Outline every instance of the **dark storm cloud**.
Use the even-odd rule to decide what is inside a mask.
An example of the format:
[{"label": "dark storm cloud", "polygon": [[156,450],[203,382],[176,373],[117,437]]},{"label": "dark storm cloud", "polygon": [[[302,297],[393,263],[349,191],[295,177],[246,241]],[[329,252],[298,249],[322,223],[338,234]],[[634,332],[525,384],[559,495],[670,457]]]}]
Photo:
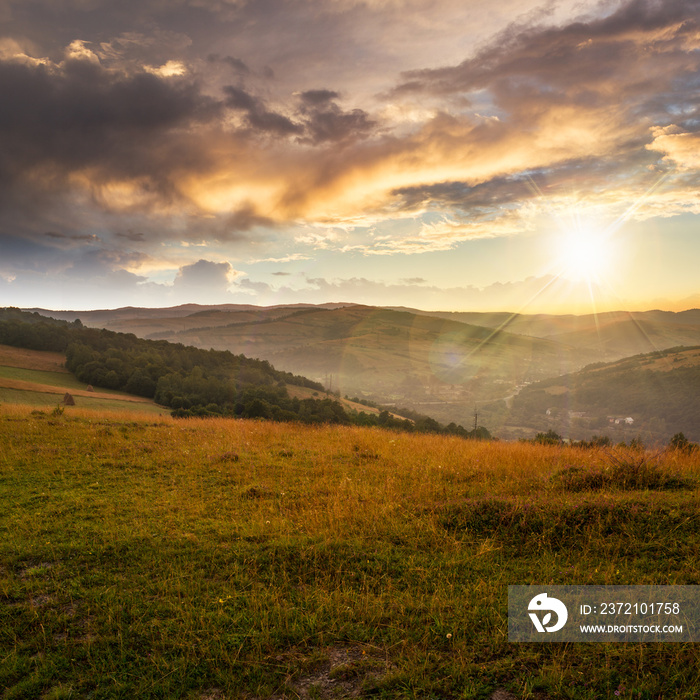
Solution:
[{"label": "dark storm cloud", "polygon": [[259,214],[252,205],[248,205],[239,209],[225,219],[225,228],[233,232],[245,232],[259,226],[267,226],[271,227],[275,225],[274,220]]},{"label": "dark storm cloud", "polygon": [[226,96],[226,105],[234,109],[244,110],[249,112],[260,111],[264,109],[262,101],[252,95],[241,88],[230,85],[226,85],[223,90]]},{"label": "dark storm cloud", "polygon": [[299,135],[303,133],[303,127],[283,115],[270,111],[264,110],[259,112],[255,111],[248,113],[248,120],[251,126],[256,130],[271,133],[280,136]]},{"label": "dark storm cloud", "polygon": [[[549,104],[564,102],[589,107],[614,104],[623,108],[626,103],[653,105],[656,101],[663,112],[669,107],[668,90],[682,87],[682,77],[691,80],[698,66],[697,50],[693,61],[692,54],[698,30],[698,6],[696,0],[632,0],[607,17],[575,22],[567,26],[551,28],[512,26],[480,53],[457,66],[404,73],[407,80],[397,87],[397,93],[427,92],[437,95],[465,94],[487,88],[493,95],[497,104],[511,112],[529,110],[530,116],[536,116]],[[675,94],[682,100],[682,91]]]},{"label": "dark storm cloud", "polygon": [[231,109],[245,112],[248,126],[255,131],[265,132],[279,136],[298,136],[301,143],[317,145],[327,142],[338,143],[364,137],[377,125],[364,110],[357,109],[345,111],[334,101],[340,94],[327,89],[306,91],[300,94],[300,104],[297,114],[299,121],[295,121],[284,115],[268,109],[264,101],[242,87],[228,85],[223,88],[225,103]]},{"label": "dark storm cloud", "polygon": [[303,103],[312,106],[316,106],[323,105],[335,99],[339,98],[340,94],[332,90],[322,89],[318,89],[316,90],[309,90],[301,93],[300,98]]},{"label": "dark storm cloud", "polygon": [[369,117],[368,113],[360,109],[354,109],[350,111],[344,111],[334,100],[340,96],[337,92],[323,89],[303,92],[300,96],[301,101],[300,112],[303,116],[306,128],[306,134],[301,141],[315,145],[327,142],[337,143],[351,141],[366,137],[376,126],[376,122]]},{"label": "dark storm cloud", "polygon": [[77,242],[92,242],[98,240],[98,237],[94,234],[69,234],[61,232],[47,232],[43,235],[47,237],[62,240]]},{"label": "dark storm cloud", "polygon": [[216,63],[218,62],[226,64],[239,73],[246,74],[250,73],[250,69],[241,59],[231,56],[226,56],[222,57],[218,54],[209,54],[207,57],[207,61],[211,63]]},{"label": "dark storm cloud", "polygon": [[146,237],[145,237],[144,233],[138,232],[119,232],[115,235],[119,238],[133,242],[139,243],[145,241]]},{"label": "dark storm cloud", "polygon": [[[526,172],[491,178],[477,184],[454,181],[400,188],[392,191],[392,207],[399,211],[410,212],[431,210],[448,211],[462,221],[475,221],[520,208],[524,203],[582,191],[613,199],[617,188],[611,186],[612,182],[623,188],[621,198],[628,197],[633,190],[643,191],[648,185],[650,175],[659,180],[669,169],[658,163],[658,155],[643,148],[627,154],[626,160],[617,156],[608,158],[576,159],[547,168],[533,169]],[[698,179],[689,174],[675,179],[676,190],[691,192],[698,186]]]},{"label": "dark storm cloud", "polygon": [[215,101],[202,95],[196,83],[185,79],[165,79],[145,72],[129,75],[114,73],[86,60],[68,60],[60,68],[10,61],[0,61],[0,94],[12,95],[12,99],[0,101],[0,129],[3,135],[3,154],[0,160],[0,178],[5,182],[40,175],[43,167],[46,178],[54,183],[75,170],[90,167],[109,175],[147,176],[154,186],[164,187],[169,171],[184,157],[191,166],[194,152],[185,153],[181,146],[165,141],[169,131],[210,121],[218,115],[219,107]]},{"label": "dark storm cloud", "polygon": [[519,177],[502,177],[492,179],[482,184],[471,186],[463,182],[450,182],[396,189],[392,193],[397,199],[402,210],[410,211],[430,207],[453,207],[465,209],[474,207],[489,206],[521,201],[537,195],[535,191],[528,188],[526,179]]},{"label": "dark storm cloud", "polygon": [[263,101],[241,88],[229,85],[223,88],[226,98],[226,105],[235,110],[240,110],[246,112],[247,122],[252,129],[281,136],[298,135],[303,133],[303,127],[282,114],[276,113],[267,109]]}]

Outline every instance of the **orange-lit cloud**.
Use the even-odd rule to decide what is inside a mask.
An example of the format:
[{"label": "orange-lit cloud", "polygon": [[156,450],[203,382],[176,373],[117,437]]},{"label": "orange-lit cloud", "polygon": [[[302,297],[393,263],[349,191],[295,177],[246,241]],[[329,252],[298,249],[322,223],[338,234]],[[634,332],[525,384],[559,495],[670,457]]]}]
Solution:
[{"label": "orange-lit cloud", "polygon": [[[573,207],[599,211],[610,222],[642,221],[700,213],[700,100],[698,93],[700,18],[696,0],[625,0],[619,3],[561,2],[555,8],[507,0],[489,16],[482,3],[447,0],[314,1],[267,2],[178,0],[178,13],[155,1],[128,0],[121,6],[64,2],[61,30],[52,30],[56,9],[44,1],[6,19],[8,31],[0,34],[0,94],[10,96],[0,111],[4,147],[0,165],[0,229],[13,265],[37,245],[39,261],[67,241],[80,241],[100,251],[102,264],[130,272],[199,262],[184,243],[211,246],[213,263],[272,260],[300,262],[320,251],[389,258],[454,250],[473,241],[531,234]],[[17,276],[8,262],[0,273]]]},{"label": "orange-lit cloud", "polygon": [[700,171],[700,133],[687,132],[675,125],[670,125],[666,127],[658,127],[653,130],[654,138],[653,142],[647,145],[647,149],[664,153],[664,160],[685,171]]}]

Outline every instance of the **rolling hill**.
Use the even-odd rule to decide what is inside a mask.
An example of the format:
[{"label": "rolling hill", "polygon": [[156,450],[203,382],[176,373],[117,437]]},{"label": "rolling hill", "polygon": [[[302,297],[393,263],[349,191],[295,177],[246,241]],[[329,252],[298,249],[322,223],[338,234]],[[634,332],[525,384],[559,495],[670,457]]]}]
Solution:
[{"label": "rolling hill", "polygon": [[[477,409],[480,423],[502,435],[516,437],[549,427],[552,415],[545,420],[539,404],[525,404],[530,384],[577,372],[592,363],[663,351],[671,347],[700,345],[700,309],[677,312],[615,312],[588,316],[487,313],[430,313],[413,309],[389,309],[349,304],[275,306],[227,305],[204,307],[193,304],[165,309],[122,309],[86,312],[41,312],[50,315],[148,338],[231,352],[269,361],[279,369],[308,377],[343,396],[410,408],[445,423],[454,422],[471,426]],[[584,434],[605,428],[605,413],[635,413],[634,406],[612,410],[616,403],[607,401],[594,422],[575,419],[575,428]],[[645,421],[645,429],[664,437],[677,426],[668,422],[667,428]],[[591,408],[568,408],[573,413],[590,413]]]},{"label": "rolling hill", "polygon": [[639,437],[646,442],[667,442],[675,433],[682,432],[692,441],[700,440],[700,346],[677,348],[630,357],[611,363],[591,365],[576,373],[538,382],[526,387],[515,397],[500,434],[514,437],[524,428],[540,431],[553,429],[560,434],[577,439],[588,439],[593,433],[610,437],[616,442]]},{"label": "rolling hill", "polygon": [[[681,312],[650,311],[642,312],[626,312],[622,311],[583,315],[532,315],[501,313],[459,312],[430,312],[431,316],[487,327],[558,342],[570,347],[595,353],[599,359],[611,361],[624,357],[661,350],[682,345],[695,345],[700,343],[700,309],[692,309]],[[404,309],[414,313],[429,313],[411,309]]]},{"label": "rolling hill", "polygon": [[271,362],[277,368],[309,377],[342,394],[406,406],[445,422],[472,424],[475,405],[513,394],[523,383],[570,372],[600,358],[597,352],[587,349],[577,349],[560,342],[424,314],[366,306],[333,304],[320,307],[234,307],[190,308],[141,310],[131,314],[128,309],[97,312],[64,312],[61,316],[144,337],[239,353]]},{"label": "rolling hill", "polygon": [[27,404],[38,409],[55,407],[63,403],[64,395],[69,392],[77,407],[90,409],[159,415],[167,413],[165,409],[150,399],[133,395],[120,391],[100,389],[96,391],[85,383],[79,381],[65,369],[65,355],[56,352],[33,350],[0,345],[0,402],[11,404]]},{"label": "rolling hill", "polygon": [[[105,329],[86,328],[78,319],[70,322],[10,308],[0,309],[0,390],[12,392],[5,400],[11,403],[36,403],[57,402],[55,396],[70,387],[83,401],[97,399],[92,386],[122,391],[137,403],[146,400],[158,410],[173,409],[172,415],[183,418],[216,416],[267,419],[286,422],[352,424],[408,431],[441,433],[476,439],[490,438],[488,430],[481,426],[469,430],[452,422],[444,427],[432,418],[406,409],[389,410],[386,406],[373,405],[364,400],[343,398],[304,376],[277,370],[267,361],[212,349],[208,350],[162,340],[150,340]],[[4,356],[14,361],[2,366]],[[33,368],[24,364],[29,356]]]}]

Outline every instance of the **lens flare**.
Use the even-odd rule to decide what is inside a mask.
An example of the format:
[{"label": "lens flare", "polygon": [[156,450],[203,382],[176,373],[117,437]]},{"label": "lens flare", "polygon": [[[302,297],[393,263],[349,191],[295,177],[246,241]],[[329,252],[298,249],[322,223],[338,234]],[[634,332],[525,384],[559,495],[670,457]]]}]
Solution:
[{"label": "lens flare", "polygon": [[611,269],[615,253],[613,246],[608,237],[604,233],[588,227],[577,227],[561,236],[560,241],[558,255],[562,275],[574,281],[600,281]]}]

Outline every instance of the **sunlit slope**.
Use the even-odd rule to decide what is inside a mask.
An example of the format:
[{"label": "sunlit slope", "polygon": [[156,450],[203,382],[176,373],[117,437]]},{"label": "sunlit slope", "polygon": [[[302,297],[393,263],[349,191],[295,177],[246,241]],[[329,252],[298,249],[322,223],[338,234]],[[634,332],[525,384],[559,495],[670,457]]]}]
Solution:
[{"label": "sunlit slope", "polygon": [[[497,431],[512,420],[509,415],[514,396],[528,383],[574,372],[593,362],[608,361],[683,345],[700,345],[700,309],[681,312],[613,312],[595,315],[535,315],[496,313],[444,313],[402,309],[386,309],[357,305],[330,304],[322,306],[255,307],[250,305],[184,306],[167,309],[119,309],[112,311],[62,312],[69,321],[79,316],[84,323],[132,333],[144,337],[218,349],[270,361],[277,368],[306,376],[350,397],[356,396],[415,409],[445,423],[454,422],[471,425],[476,407],[483,424]],[[526,416],[523,411],[517,418],[521,424],[539,429],[548,425],[537,412]],[[597,422],[589,426],[594,431],[604,427],[603,411],[613,410],[607,403],[596,410]],[[568,412],[578,410],[568,404]]]},{"label": "sunlit slope", "polygon": [[550,340],[597,354],[600,360],[613,360],[623,357],[665,349],[681,345],[700,345],[700,310],[693,309],[682,312],[666,312],[662,311],[632,312],[622,311],[583,315],[563,315],[460,312],[438,312],[431,315],[452,320]]},{"label": "sunlit slope", "polygon": [[600,351],[604,358],[614,358],[660,350],[679,345],[694,345],[700,342],[700,329],[696,326],[669,324],[644,318],[614,321],[583,330],[551,335],[550,339],[577,347]]},{"label": "sunlit slope", "polygon": [[693,441],[700,440],[700,346],[671,349],[661,352],[635,356],[609,364],[591,366],[581,371],[554,379],[545,380],[524,388],[514,400],[508,422],[512,425],[526,425],[542,430],[552,427],[574,437],[583,437],[591,431],[612,436],[638,435],[649,440],[665,441],[677,432],[682,432]]},{"label": "sunlit slope", "polygon": [[0,682],[5,698],[137,698],[141,700],[227,698],[384,698],[524,698],[584,700],[615,698],[618,687],[634,689],[623,697],[690,699],[697,684],[698,644],[514,644],[508,641],[508,586],[513,584],[694,585],[700,579],[698,452],[602,451],[536,444],[479,441],[342,426],[314,426],[253,420],[155,418],[70,410],[58,417],[0,405],[0,630]]}]

